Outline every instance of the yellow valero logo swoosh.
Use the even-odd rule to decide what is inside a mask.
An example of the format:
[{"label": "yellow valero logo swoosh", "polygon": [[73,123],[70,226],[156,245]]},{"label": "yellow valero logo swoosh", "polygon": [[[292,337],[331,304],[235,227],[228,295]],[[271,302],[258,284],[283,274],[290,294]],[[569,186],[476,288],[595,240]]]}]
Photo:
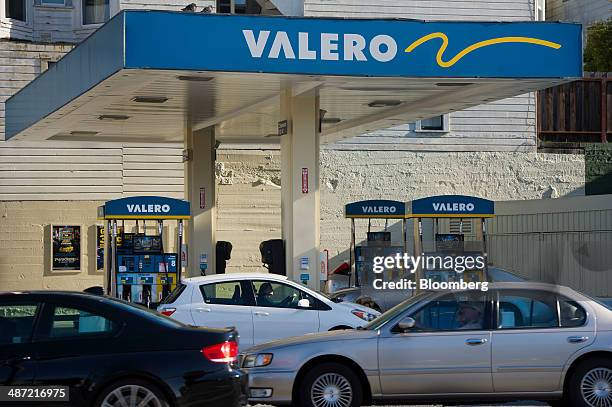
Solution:
[{"label": "yellow valero logo swoosh", "polygon": [[409,53],[422,44],[430,40],[438,38],[442,40],[442,44],[439,49],[436,56],[436,61],[438,65],[444,68],[448,68],[451,67],[466,55],[480,48],[492,45],[504,43],[528,43],[557,49],[562,48],[560,44],[553,42],[536,38],[515,36],[495,38],[478,42],[466,47],[451,59],[445,62],[442,58],[444,53],[448,46],[449,40],[447,35],[441,32],[436,32],[424,36],[415,41],[405,49],[405,52]]}]

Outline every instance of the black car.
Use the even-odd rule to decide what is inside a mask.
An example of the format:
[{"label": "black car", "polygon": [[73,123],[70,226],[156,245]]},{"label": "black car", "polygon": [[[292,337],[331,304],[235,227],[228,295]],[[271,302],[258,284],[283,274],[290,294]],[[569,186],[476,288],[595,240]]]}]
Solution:
[{"label": "black car", "polygon": [[[238,333],[233,329],[207,329],[191,327],[141,307],[113,298],[84,293],[68,292],[33,291],[16,293],[0,293],[0,386],[68,386],[69,402],[57,402],[51,405],[122,407],[238,406],[246,404],[247,376],[235,366],[238,349],[237,342]],[[50,404],[40,399],[34,400],[35,392],[12,391],[12,399],[29,399],[32,405],[40,406]],[[24,401],[16,401],[16,405],[24,406]]]}]

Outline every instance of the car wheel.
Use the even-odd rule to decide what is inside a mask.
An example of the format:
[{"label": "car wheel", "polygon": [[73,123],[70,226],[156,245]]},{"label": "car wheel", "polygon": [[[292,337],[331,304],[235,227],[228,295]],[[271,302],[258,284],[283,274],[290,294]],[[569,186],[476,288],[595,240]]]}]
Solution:
[{"label": "car wheel", "polygon": [[126,379],[114,383],[106,387],[101,393],[94,405],[97,407],[117,407],[121,406],[158,407],[170,407],[167,399],[157,387],[148,382],[136,379]]},{"label": "car wheel", "polygon": [[604,359],[592,359],[584,362],[578,366],[572,375],[569,384],[569,391],[570,405],[584,407],[612,407],[612,361]]},{"label": "car wheel", "polygon": [[344,365],[337,363],[323,363],[310,370],[306,375],[299,390],[299,402],[302,407],[357,407],[361,405],[363,395],[360,381],[357,375],[350,369]]}]

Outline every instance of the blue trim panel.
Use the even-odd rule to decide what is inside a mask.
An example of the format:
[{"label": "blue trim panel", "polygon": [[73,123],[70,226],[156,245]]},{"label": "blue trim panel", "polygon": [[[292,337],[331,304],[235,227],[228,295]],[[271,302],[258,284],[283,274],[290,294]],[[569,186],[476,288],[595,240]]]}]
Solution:
[{"label": "blue trim panel", "polygon": [[123,34],[124,30],[124,14],[119,14],[113,18],[41,75],[6,101],[6,140],[31,126],[86,92],[113,74],[122,69],[124,62]]}]

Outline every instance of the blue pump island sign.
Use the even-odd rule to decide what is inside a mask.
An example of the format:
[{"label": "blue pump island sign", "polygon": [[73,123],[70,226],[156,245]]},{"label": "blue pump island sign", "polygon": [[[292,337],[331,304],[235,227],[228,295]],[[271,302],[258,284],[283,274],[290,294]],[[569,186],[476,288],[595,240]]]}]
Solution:
[{"label": "blue pump island sign", "polygon": [[409,207],[410,217],[461,217],[465,218],[474,217],[494,217],[494,201],[471,196],[457,195],[441,195],[414,200],[408,203]]},{"label": "blue pump island sign", "polygon": [[552,77],[582,77],[582,47],[581,24],[537,22],[430,22],[406,20],[329,19],[210,15],[187,13],[148,12],[125,12],[125,68],[183,69],[301,74],[431,77],[521,77],[525,78]]},{"label": "blue pump island sign", "polygon": [[357,202],[350,203],[345,206],[345,217],[350,218],[393,218],[400,219],[406,217],[406,206],[404,202],[389,200],[366,200]]},{"label": "blue pump island sign", "polygon": [[190,206],[188,201],[164,197],[152,196],[140,196],[117,199],[109,201],[98,208],[98,218],[103,219],[188,219],[190,216]]}]

